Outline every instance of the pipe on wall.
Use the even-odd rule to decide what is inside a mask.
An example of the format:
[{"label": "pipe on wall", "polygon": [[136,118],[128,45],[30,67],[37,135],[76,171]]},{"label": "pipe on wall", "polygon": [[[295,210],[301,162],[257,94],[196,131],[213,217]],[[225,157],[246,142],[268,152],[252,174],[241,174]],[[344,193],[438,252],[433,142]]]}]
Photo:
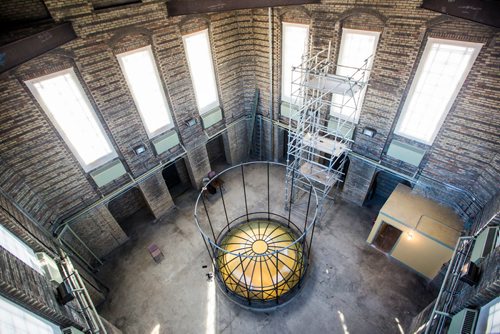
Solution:
[{"label": "pipe on wall", "polygon": [[[269,53],[269,76],[270,74],[269,81],[269,111],[270,119],[274,121],[273,102],[273,40],[272,42],[273,36],[272,18],[273,12],[273,8],[269,6],[268,11],[268,31]],[[272,157],[268,160],[274,160],[274,127],[272,123],[270,125],[270,130],[269,151]]]}]

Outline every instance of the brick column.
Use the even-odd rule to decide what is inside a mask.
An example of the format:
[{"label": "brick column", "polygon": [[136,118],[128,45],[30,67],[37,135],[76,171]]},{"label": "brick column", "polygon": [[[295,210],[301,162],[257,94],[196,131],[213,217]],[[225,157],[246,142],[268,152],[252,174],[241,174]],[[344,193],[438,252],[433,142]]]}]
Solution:
[{"label": "brick column", "polygon": [[[71,224],[71,228],[75,233],[95,255],[101,258],[129,239],[128,237],[114,218],[106,206],[102,205],[93,209],[89,212],[79,217],[77,221]],[[80,252],[83,257],[87,258],[93,262],[91,255],[79,241],[74,238],[70,233],[66,233],[65,239],[72,247]]]},{"label": "brick column", "polygon": [[187,155],[188,161],[187,167],[192,186],[196,189],[200,189],[202,179],[207,175],[211,168],[207,151],[205,145],[201,145],[194,148],[188,149]]},{"label": "brick column", "polygon": [[139,185],[141,191],[148,206],[153,214],[155,218],[160,218],[175,206],[166,184],[160,171],[155,174]]},{"label": "brick column", "polygon": [[375,173],[376,169],[372,166],[365,162],[357,158],[350,156],[350,162],[343,190],[342,197],[347,200],[361,206],[365,199],[368,191],[371,185],[373,177]]},{"label": "brick column", "polygon": [[248,122],[242,121],[235,125],[228,128],[226,133],[222,136],[224,144],[226,158],[231,165],[234,165],[243,162],[247,160],[248,144],[247,126]]}]

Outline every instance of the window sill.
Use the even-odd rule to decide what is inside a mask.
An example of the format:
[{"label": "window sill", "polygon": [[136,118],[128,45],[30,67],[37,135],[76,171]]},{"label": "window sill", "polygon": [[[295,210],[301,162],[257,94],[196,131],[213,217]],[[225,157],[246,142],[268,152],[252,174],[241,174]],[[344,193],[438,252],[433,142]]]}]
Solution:
[{"label": "window sill", "polygon": [[111,161],[88,173],[99,188],[119,178],[127,173],[123,164],[119,159],[115,159]]},{"label": "window sill", "polygon": [[154,148],[157,156],[163,153],[180,144],[179,136],[175,129],[171,128],[162,134],[155,137],[150,140]]},{"label": "window sill", "polygon": [[207,112],[200,114],[202,121],[203,128],[206,129],[214,125],[223,119],[222,108],[221,110],[220,106],[216,106],[216,107]]}]

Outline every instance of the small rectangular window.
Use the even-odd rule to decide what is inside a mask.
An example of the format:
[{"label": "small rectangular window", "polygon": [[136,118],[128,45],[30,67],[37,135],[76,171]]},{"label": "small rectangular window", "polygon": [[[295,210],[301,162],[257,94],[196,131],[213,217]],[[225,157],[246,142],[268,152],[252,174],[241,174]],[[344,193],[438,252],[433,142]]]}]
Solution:
[{"label": "small rectangular window", "polygon": [[0,225],[0,246],[29,266],[41,274],[44,274],[40,267],[38,260],[35,255],[32,249],[22,241],[4,227]]},{"label": "small rectangular window", "polygon": [[431,145],[472,66],[483,44],[448,40],[429,38],[421,59],[397,124],[395,133],[400,135],[426,144]]},{"label": "small rectangular window", "polygon": [[293,103],[297,103],[297,101],[292,101],[292,68],[300,65],[303,61],[303,57],[307,52],[308,37],[309,31],[309,27],[306,25],[287,23],[284,22],[282,32],[282,69],[281,92],[281,100],[290,104]]},{"label": "small rectangular window", "polygon": [[172,122],[166,96],[164,91],[151,48],[150,46],[116,55],[125,77],[142,120],[145,126],[149,138],[152,138],[163,132],[172,126]]},{"label": "small rectangular window", "polygon": [[26,84],[49,117],[85,171],[89,171],[115,158],[117,155],[97,116],[72,68],[62,71],[27,81]]},{"label": "small rectangular window", "polygon": [[[366,82],[369,80],[370,72],[376,51],[380,32],[349,29],[343,28],[342,35],[337,64],[336,74],[347,77],[351,77],[355,80]],[[351,121],[358,122],[367,87],[366,85],[363,89],[356,93],[354,97],[350,98],[346,96],[337,94],[332,94],[332,105],[330,111],[330,115]],[[361,67],[364,70],[358,71]]]},{"label": "small rectangular window", "polygon": [[200,114],[206,113],[214,109],[219,106],[218,92],[217,87],[211,51],[208,29],[183,36],[184,45],[194,89],[197,104]]}]

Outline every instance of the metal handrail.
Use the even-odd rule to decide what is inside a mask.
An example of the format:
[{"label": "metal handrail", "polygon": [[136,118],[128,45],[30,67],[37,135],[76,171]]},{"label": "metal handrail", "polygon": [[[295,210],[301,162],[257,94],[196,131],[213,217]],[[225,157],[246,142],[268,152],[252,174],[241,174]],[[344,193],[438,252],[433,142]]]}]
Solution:
[{"label": "metal handrail", "polygon": [[[201,227],[198,215],[198,206],[202,197],[208,186],[215,180],[224,174],[234,169],[244,166],[262,164],[280,166],[286,168],[287,166],[281,163],[266,161],[254,161],[244,163],[230,167],[214,176],[202,189],[199,194],[195,205],[194,214],[195,221],[199,231],[205,240],[207,240],[211,246],[219,251],[239,257],[250,258],[256,257],[261,255],[250,256],[232,252],[224,249],[219,246],[215,238],[210,238],[209,233],[206,233],[202,227]],[[306,225],[301,235],[292,243],[282,248],[276,250],[270,253],[265,253],[265,255],[270,256],[284,251],[302,241],[308,233],[314,226],[317,218],[315,209],[315,212],[310,224]],[[316,191],[308,177],[302,175],[303,178],[309,181],[311,187],[311,191],[314,196],[315,203],[312,207],[317,209],[319,203]],[[250,212],[246,215],[257,213],[264,213],[262,212]],[[270,213],[279,216],[281,215]]]}]

